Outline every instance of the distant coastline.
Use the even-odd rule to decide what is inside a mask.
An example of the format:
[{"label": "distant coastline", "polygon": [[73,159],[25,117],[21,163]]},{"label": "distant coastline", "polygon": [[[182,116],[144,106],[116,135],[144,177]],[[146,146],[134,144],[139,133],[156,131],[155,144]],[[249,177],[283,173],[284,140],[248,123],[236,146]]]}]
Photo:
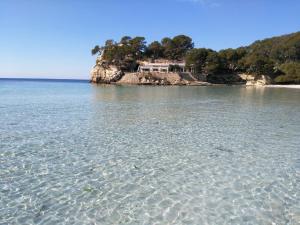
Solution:
[{"label": "distant coastline", "polygon": [[[26,82],[52,82],[56,83],[60,82],[73,83],[86,83],[86,84],[90,83],[90,80],[86,79],[67,79],[39,78],[0,78],[0,82],[3,81],[7,81]],[[270,88],[283,88],[296,89],[300,89],[300,85],[294,84],[281,85],[279,84],[271,84],[269,85],[257,85],[255,86]],[[190,86],[229,86],[226,84],[213,84],[205,82],[200,82],[198,83],[194,83],[188,85]],[[117,82],[115,83],[111,83],[111,85],[130,86],[133,84],[127,83]],[[255,85],[237,84],[235,85],[249,87],[253,86]],[[157,86],[155,85],[149,84],[148,86]],[[182,85],[177,85],[180,86],[184,86]]]},{"label": "distant coastline", "polygon": [[91,83],[97,83],[116,84],[123,83],[139,85],[200,85],[223,84],[243,84],[257,86],[275,84],[285,85],[290,84],[300,84],[300,32],[289,34],[256,41],[252,44],[248,46],[244,46],[234,49],[230,48],[217,51],[207,48],[194,48],[194,44],[191,37],[184,35],[178,35],[172,38],[166,37],[161,40],[147,44],[145,37],[136,37],[124,36],[117,42],[111,39],[107,40],[103,46],[96,45],[91,51],[91,55],[97,55],[95,66],[91,69]]}]

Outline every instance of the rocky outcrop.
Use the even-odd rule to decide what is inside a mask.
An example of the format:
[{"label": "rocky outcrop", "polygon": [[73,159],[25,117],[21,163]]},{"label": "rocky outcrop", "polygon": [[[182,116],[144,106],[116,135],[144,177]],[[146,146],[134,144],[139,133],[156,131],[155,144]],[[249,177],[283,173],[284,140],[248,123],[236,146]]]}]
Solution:
[{"label": "rocky outcrop", "polygon": [[273,79],[272,81],[271,77],[264,75],[259,75],[243,74],[239,74],[239,75],[242,79],[246,81],[246,85],[249,86],[261,86],[268,85],[273,83]]},{"label": "rocky outcrop", "polygon": [[120,81],[117,82],[120,84],[127,84],[146,85],[170,85],[171,83],[163,76],[155,76],[155,74],[149,73],[125,73],[125,74]]},{"label": "rocky outcrop", "polygon": [[108,65],[104,62],[98,62],[93,68],[91,71],[91,82],[96,83],[109,83],[116,82],[121,79],[122,75],[123,77],[123,72],[117,68],[118,67],[112,65]]},{"label": "rocky outcrop", "polygon": [[187,73],[165,73],[151,72],[153,73],[147,72],[149,73],[125,73],[125,74],[120,80],[115,83],[120,84],[126,84],[147,85],[209,85],[209,83],[205,82],[201,82],[195,79],[191,74]]}]

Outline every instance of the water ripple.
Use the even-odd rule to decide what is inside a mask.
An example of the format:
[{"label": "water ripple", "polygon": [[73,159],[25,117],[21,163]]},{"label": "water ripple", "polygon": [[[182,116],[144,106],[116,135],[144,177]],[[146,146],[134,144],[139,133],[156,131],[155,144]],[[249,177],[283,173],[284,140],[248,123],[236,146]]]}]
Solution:
[{"label": "water ripple", "polygon": [[299,99],[300,93],[294,90],[283,90],[271,89],[260,91],[237,87],[190,87],[120,87],[104,86],[92,87],[88,84],[73,84],[69,86],[58,83],[51,86],[51,95],[48,91],[49,87],[44,83],[37,89],[23,84],[16,89],[15,84],[6,86],[15,90],[13,94],[0,96],[1,105],[0,110],[0,158],[0,224],[300,224],[300,187],[299,158],[300,108]]}]

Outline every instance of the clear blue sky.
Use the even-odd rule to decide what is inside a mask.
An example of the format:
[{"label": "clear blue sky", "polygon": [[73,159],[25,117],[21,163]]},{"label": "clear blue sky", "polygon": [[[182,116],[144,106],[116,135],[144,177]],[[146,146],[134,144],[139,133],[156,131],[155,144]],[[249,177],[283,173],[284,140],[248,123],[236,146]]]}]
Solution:
[{"label": "clear blue sky", "polygon": [[185,34],[192,37],[196,47],[207,47],[217,50],[225,48],[247,45],[258,39],[299,31],[300,27],[300,0],[295,0],[0,0],[0,77],[30,77],[53,78],[79,78],[88,79],[90,70],[96,58],[90,55],[90,49],[97,44],[102,45],[106,39],[118,39],[125,35],[133,36],[137,35],[146,37],[148,41],[159,40],[166,36],[173,36],[179,34]]}]

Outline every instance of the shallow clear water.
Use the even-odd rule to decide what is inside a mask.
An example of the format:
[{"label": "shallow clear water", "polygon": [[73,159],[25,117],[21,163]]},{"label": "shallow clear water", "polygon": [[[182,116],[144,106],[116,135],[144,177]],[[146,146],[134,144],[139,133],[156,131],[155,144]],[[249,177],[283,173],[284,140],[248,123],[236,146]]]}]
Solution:
[{"label": "shallow clear water", "polygon": [[223,87],[187,87],[97,86],[86,83],[72,82],[0,81],[0,224],[268,224],[300,224],[300,90],[269,88]]}]

